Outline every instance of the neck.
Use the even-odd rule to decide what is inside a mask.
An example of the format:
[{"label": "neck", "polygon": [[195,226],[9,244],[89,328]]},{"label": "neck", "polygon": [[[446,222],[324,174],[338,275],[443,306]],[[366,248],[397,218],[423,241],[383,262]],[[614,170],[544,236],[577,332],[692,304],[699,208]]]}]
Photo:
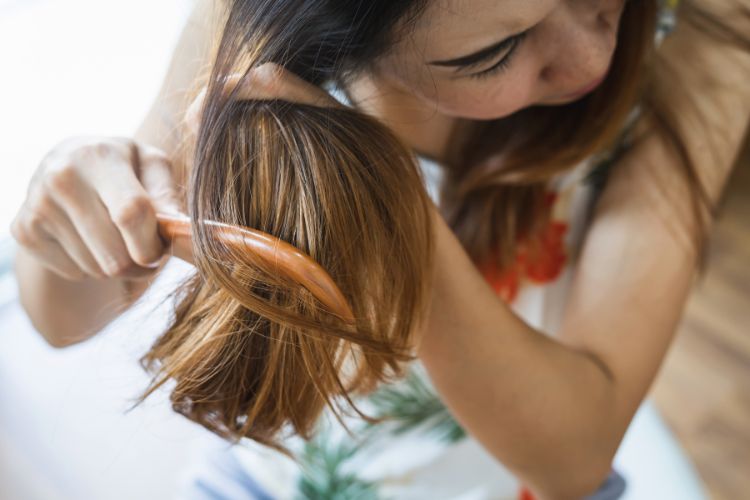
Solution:
[{"label": "neck", "polygon": [[454,142],[458,136],[459,129],[464,130],[469,121],[443,114],[413,94],[409,93],[387,81],[369,76],[360,76],[348,84],[347,91],[354,106],[369,115],[376,117],[382,122],[405,144],[413,149],[416,153],[446,165],[452,163],[451,152],[455,146]]}]

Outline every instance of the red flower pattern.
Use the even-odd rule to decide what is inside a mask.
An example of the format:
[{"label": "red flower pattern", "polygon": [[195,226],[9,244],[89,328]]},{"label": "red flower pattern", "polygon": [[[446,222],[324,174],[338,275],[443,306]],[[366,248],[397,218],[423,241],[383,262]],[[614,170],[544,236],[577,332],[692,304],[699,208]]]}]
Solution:
[{"label": "red flower pattern", "polygon": [[519,492],[518,500],[536,500],[536,497],[532,494],[530,490],[524,486],[521,486]]},{"label": "red flower pattern", "polygon": [[[563,270],[567,261],[567,255],[564,238],[569,227],[566,222],[552,219],[539,238],[537,245],[532,246],[522,239],[518,241],[516,249],[516,259],[514,263],[503,270],[498,269],[493,263],[487,263],[479,266],[480,271],[496,292],[505,302],[510,303],[514,301],[518,294],[522,281],[526,280],[538,284],[548,283],[556,280]],[[549,191],[546,198],[547,205],[551,210],[558,198],[557,192]]]}]

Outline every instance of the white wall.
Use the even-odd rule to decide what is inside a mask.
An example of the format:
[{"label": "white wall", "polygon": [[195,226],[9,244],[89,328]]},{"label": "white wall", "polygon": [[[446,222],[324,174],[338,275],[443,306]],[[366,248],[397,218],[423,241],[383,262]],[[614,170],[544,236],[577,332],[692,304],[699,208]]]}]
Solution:
[{"label": "white wall", "polygon": [[81,134],[110,135],[131,135],[140,123],[157,92],[165,72],[171,51],[192,4],[191,0],[0,0],[0,173],[0,236],[7,233],[9,223],[23,199],[30,176],[43,156],[53,145],[67,136]]},{"label": "white wall", "polygon": [[[162,394],[127,415],[124,411],[148,380],[136,361],[166,318],[166,313],[139,317],[137,309],[90,342],[62,351],[49,348],[33,329],[18,302],[10,299],[16,287],[11,277],[0,278],[0,500],[118,500],[171,498],[192,446],[206,434],[170,410]],[[46,151],[65,136],[77,134],[131,135],[143,118],[160,86],[171,52],[192,5],[191,0],[0,0],[0,222],[0,249],[7,255],[8,227],[24,196],[31,174]],[[165,281],[143,305],[153,305],[159,294],[171,288]],[[169,264],[179,272],[179,261]]]}]

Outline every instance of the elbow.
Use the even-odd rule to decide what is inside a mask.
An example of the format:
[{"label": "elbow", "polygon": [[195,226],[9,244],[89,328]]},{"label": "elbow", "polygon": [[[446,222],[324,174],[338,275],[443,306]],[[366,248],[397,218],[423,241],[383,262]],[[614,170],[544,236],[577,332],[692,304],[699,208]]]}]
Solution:
[{"label": "elbow", "polygon": [[566,494],[565,498],[576,499],[584,499],[592,496],[601,489],[606,482],[612,471],[612,464],[610,460],[606,462],[593,465],[587,473],[581,475],[581,480],[571,485],[569,490],[563,492]]},{"label": "elbow", "polygon": [[589,498],[601,488],[607,480],[612,470],[611,463],[607,462],[605,466],[598,464],[593,465],[583,470],[579,469],[562,474],[558,472],[549,476],[546,481],[537,481],[536,484],[532,483],[530,489],[533,494],[532,497],[538,500],[580,500]]},{"label": "elbow", "polygon": [[591,497],[603,487],[611,475],[614,456],[619,446],[619,440],[618,444],[601,434],[595,440],[596,444],[590,444],[588,453],[583,453],[581,460],[577,463],[573,461],[568,462],[569,466],[563,477],[569,479],[559,484],[559,494],[549,497],[556,499],[586,499]]},{"label": "elbow", "polygon": [[[590,414],[592,418],[575,418],[570,426],[553,428],[546,434],[543,456],[547,459],[537,461],[536,482],[531,481],[527,482],[534,490],[535,498],[547,500],[577,500],[589,498],[605,485],[612,471],[612,464],[623,434],[615,423],[616,393],[611,372],[603,362],[594,360],[604,375],[600,380],[606,380],[599,387],[596,410],[592,409]],[[558,450],[551,455],[550,450]]]}]

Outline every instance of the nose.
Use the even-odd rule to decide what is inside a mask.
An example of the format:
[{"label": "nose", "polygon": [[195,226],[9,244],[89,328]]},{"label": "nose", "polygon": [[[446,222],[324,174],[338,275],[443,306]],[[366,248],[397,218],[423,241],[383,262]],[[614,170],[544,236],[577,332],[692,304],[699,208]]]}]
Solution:
[{"label": "nose", "polygon": [[607,72],[615,50],[617,30],[623,0],[573,0],[563,3],[550,21],[546,46],[551,49],[547,52],[546,64],[542,65],[539,75],[548,97],[560,97],[577,92],[602,76]]}]

